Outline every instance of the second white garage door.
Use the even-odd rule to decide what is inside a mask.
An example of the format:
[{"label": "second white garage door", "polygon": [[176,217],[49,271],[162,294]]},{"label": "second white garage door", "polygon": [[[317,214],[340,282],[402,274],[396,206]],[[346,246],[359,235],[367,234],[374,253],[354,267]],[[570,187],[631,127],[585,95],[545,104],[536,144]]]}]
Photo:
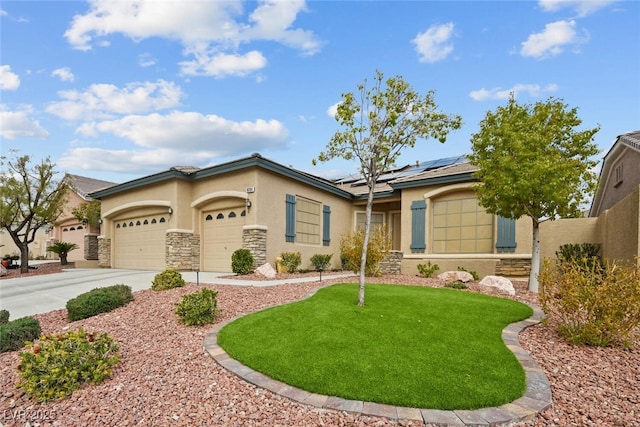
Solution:
[{"label": "second white garage door", "polygon": [[228,209],[204,212],[202,217],[203,223],[202,243],[203,271],[231,272],[231,255],[238,249],[242,248],[242,229],[245,224],[245,210],[241,208],[232,208]]}]

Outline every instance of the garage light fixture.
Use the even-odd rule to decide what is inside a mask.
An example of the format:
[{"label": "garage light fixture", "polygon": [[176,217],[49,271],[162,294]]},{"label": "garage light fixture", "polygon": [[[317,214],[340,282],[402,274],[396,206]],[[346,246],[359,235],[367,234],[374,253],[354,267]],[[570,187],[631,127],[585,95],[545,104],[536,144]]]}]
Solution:
[{"label": "garage light fixture", "polygon": [[172,215],[171,214],[173,213],[173,209],[170,207],[168,207],[168,214]]},{"label": "garage light fixture", "polygon": [[246,201],[246,207],[249,208],[252,206],[252,202],[248,199]]}]

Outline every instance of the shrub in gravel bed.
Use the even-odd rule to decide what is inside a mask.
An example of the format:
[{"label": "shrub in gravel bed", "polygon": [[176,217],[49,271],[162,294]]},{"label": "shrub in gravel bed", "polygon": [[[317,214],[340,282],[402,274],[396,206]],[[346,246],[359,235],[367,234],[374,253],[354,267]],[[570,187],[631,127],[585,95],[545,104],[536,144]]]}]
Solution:
[{"label": "shrub in gravel bed", "polygon": [[30,396],[40,401],[46,401],[63,398],[73,393],[77,388],[86,383],[98,384],[112,375],[112,367],[120,361],[119,346],[105,333],[87,333],[80,327],[77,331],[69,331],[64,334],[49,336],[44,336],[37,342],[27,344],[27,351],[20,353],[21,362],[18,368],[20,379],[19,386]]},{"label": "shrub in gravel bed", "polygon": [[98,314],[111,311],[128,303],[133,300],[132,287],[122,284],[106,287],[94,289],[68,301],[66,305],[68,319],[71,321],[79,320],[94,316]]},{"label": "shrub in gravel bed", "polygon": [[25,342],[31,341],[37,338],[41,333],[41,329],[39,321],[31,317],[25,317],[0,325],[0,353],[17,350],[25,346]]},{"label": "shrub in gravel bed", "polygon": [[184,295],[179,303],[176,303],[176,308],[175,313],[178,315],[180,322],[188,326],[196,325],[201,326],[207,324],[214,323],[218,312],[217,305],[217,292],[204,287],[201,291],[192,294]]},{"label": "shrub in gravel bed", "polygon": [[295,273],[300,265],[302,261],[302,257],[300,252],[296,252],[290,251],[292,252],[282,252],[280,255],[281,260],[281,264],[285,269],[287,273]]},{"label": "shrub in gravel bed", "polygon": [[185,281],[182,276],[179,272],[173,269],[169,269],[157,274],[154,278],[152,282],[152,289],[157,291],[166,290],[179,287],[183,287],[185,285]]},{"label": "shrub in gravel bed", "polygon": [[586,263],[581,260],[570,260],[554,265],[550,260],[546,260],[539,278],[541,289],[539,299],[544,311],[557,325],[558,333],[572,344],[585,344],[597,346],[621,345],[628,348],[640,333],[640,266],[636,265],[621,266],[614,262],[604,262],[601,266],[598,262]]},{"label": "shrub in gravel bed", "polygon": [[231,258],[232,262],[232,272],[238,275],[245,275],[253,272],[254,259],[249,249],[239,249],[234,251]]}]

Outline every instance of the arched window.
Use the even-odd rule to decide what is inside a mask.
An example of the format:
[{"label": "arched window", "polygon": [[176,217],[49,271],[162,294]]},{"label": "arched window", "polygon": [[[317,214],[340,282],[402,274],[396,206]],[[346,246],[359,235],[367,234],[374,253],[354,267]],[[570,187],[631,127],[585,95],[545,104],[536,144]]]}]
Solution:
[{"label": "arched window", "polygon": [[133,221],[130,221],[129,226],[131,227],[135,226],[134,225]]},{"label": "arched window", "polygon": [[139,219],[136,223],[136,226],[140,226],[141,225],[141,221]]},{"label": "arched window", "polygon": [[67,229],[69,228],[64,228],[63,231],[64,232],[70,231]]},{"label": "arched window", "polygon": [[229,213],[228,216],[230,218],[235,218],[237,216],[235,212],[233,211]]},{"label": "arched window", "polygon": [[151,221],[151,224],[156,224],[157,222],[157,221],[154,217]]},{"label": "arched window", "polygon": [[120,228],[121,226],[122,225],[118,224],[117,223],[116,228]]},{"label": "arched window", "polygon": [[72,231],[75,231],[75,227],[72,227],[68,230]]},{"label": "arched window", "polygon": [[83,229],[83,225],[82,227],[81,225],[77,227],[77,230],[82,230]]},{"label": "arched window", "polygon": [[159,221],[161,223],[167,222],[166,221],[164,217],[163,217],[161,217]]},{"label": "arched window", "polygon": [[127,227],[127,223],[125,221],[122,225],[123,228],[126,228]]},{"label": "arched window", "polygon": [[148,225],[148,223],[149,223],[147,219],[146,218],[143,222],[143,225]]},{"label": "arched window", "polygon": [[221,220],[219,219],[224,219],[224,215],[221,213],[219,213],[216,217],[216,219]]},{"label": "arched window", "polygon": [[242,210],[241,215],[241,217],[245,217],[246,215],[246,210]]},{"label": "arched window", "polygon": [[210,221],[214,219],[213,218],[211,214],[208,214],[205,219],[206,221]]}]

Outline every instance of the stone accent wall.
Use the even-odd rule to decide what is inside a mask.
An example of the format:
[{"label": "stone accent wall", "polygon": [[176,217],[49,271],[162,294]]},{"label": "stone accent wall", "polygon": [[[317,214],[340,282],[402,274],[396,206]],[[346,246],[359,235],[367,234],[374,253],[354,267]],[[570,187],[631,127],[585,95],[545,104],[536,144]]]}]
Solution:
[{"label": "stone accent wall", "polygon": [[401,274],[401,264],[403,257],[403,252],[395,250],[391,250],[386,254],[385,258],[381,261],[380,266],[380,270],[382,274]]},{"label": "stone accent wall", "polygon": [[99,267],[106,268],[111,268],[111,239],[106,238],[102,236],[97,236],[98,244],[98,263]]},{"label": "stone accent wall", "polygon": [[510,258],[508,259],[502,259],[498,262],[496,266],[496,270],[495,274],[499,276],[512,277],[524,277],[529,276],[531,269],[531,260],[527,258],[523,259]]},{"label": "stone accent wall", "polygon": [[261,266],[267,262],[267,227],[255,225],[253,226],[247,226],[243,227],[243,237],[242,235],[243,242],[242,247],[250,251],[254,260],[254,268]]},{"label": "stone accent wall", "polygon": [[191,232],[177,231],[169,231],[166,235],[166,250],[165,267],[181,271],[198,271],[200,267],[200,236],[196,235]]},{"label": "stone accent wall", "polygon": [[99,260],[99,253],[98,236],[95,234],[84,234],[84,260]]}]

